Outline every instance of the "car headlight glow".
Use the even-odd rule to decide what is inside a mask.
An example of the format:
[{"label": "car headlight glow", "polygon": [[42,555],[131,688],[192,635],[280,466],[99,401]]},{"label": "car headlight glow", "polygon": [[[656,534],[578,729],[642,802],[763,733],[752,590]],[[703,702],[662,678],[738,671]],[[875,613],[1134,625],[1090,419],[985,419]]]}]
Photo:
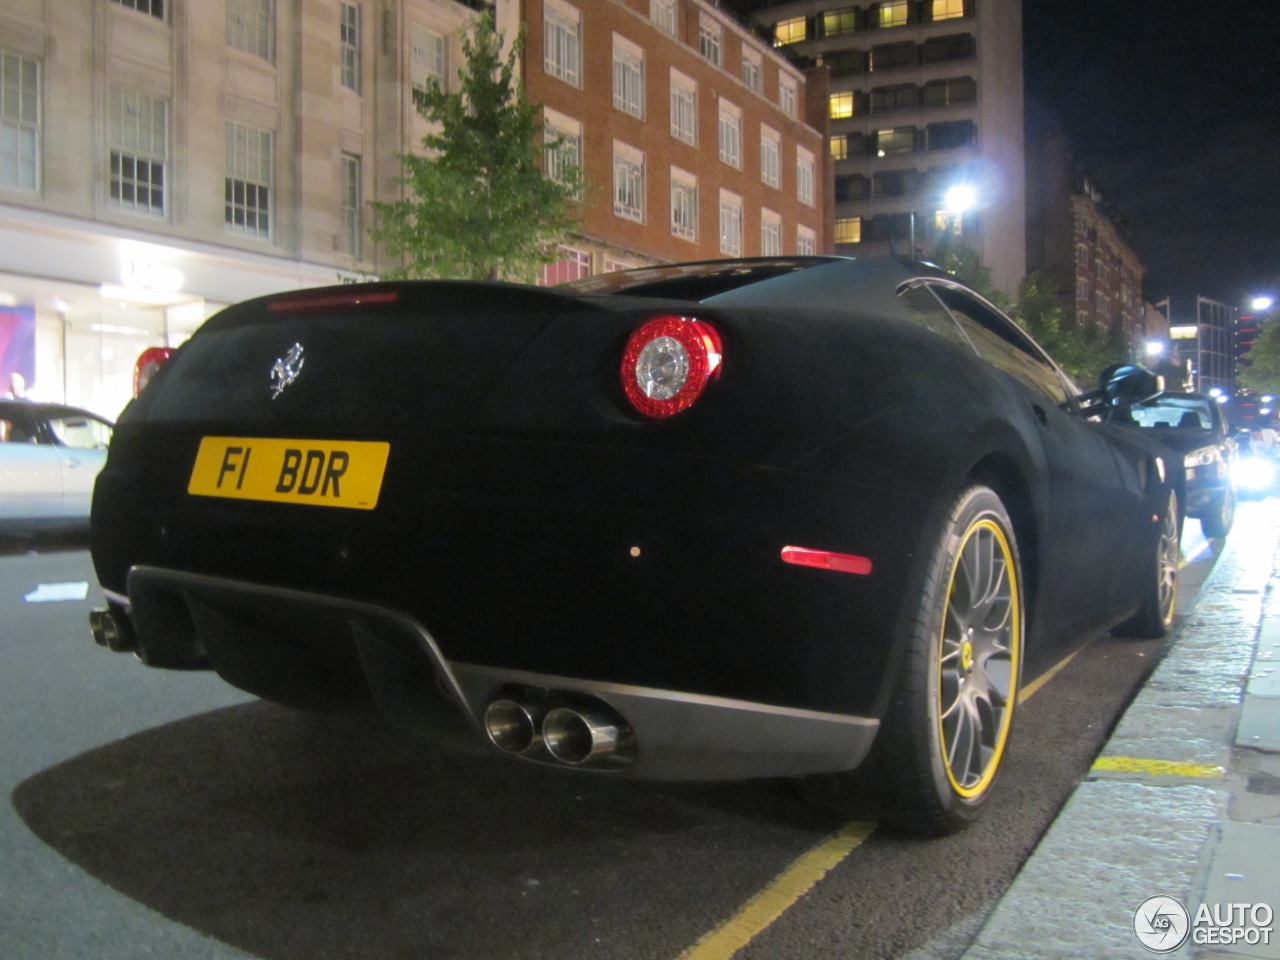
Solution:
[{"label": "car headlight glow", "polygon": [[1237,488],[1249,490],[1260,490],[1270,488],[1276,482],[1276,465],[1269,460],[1256,457],[1239,459],[1234,465],[1232,472],[1232,478]]}]

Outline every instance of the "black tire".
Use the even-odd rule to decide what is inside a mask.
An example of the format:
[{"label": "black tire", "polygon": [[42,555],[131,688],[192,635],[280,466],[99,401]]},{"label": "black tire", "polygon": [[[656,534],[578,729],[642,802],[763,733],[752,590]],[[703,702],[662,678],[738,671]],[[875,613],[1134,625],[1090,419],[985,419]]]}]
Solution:
[{"label": "black tire", "polygon": [[1232,487],[1228,485],[1209,511],[1200,517],[1200,523],[1203,534],[1206,538],[1223,538],[1227,537],[1233,525],[1235,512],[1235,495]]},{"label": "black tire", "polygon": [[894,693],[877,738],[874,761],[882,821],[913,834],[935,836],[955,832],[974,820],[989,796],[1002,766],[1019,690],[1024,628],[1021,568],[1012,523],[997,493],[984,486],[971,486],[956,498],[929,549],[916,610],[905,620],[903,657]]},{"label": "black tire", "polygon": [[1180,552],[1180,529],[1179,506],[1176,492],[1170,490],[1163,514],[1154,525],[1153,541],[1148,553],[1148,561],[1140,572],[1140,607],[1136,614],[1112,631],[1121,636],[1148,639],[1156,639],[1166,635],[1172,623],[1175,613]]}]

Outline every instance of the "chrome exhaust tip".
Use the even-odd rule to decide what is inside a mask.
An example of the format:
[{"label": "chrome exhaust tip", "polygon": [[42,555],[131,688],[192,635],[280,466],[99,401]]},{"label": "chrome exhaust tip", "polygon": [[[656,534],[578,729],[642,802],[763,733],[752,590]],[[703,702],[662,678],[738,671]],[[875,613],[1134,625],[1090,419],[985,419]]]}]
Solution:
[{"label": "chrome exhaust tip", "polygon": [[618,751],[626,729],[621,722],[598,711],[559,707],[548,712],[542,723],[542,737],[548,752],[560,762],[575,766],[610,757]]},{"label": "chrome exhaust tip", "polygon": [[130,652],[137,649],[137,642],[130,625],[122,614],[110,609],[97,609],[89,613],[89,624],[94,640],[97,644],[116,652]]},{"label": "chrome exhaust tip", "polygon": [[534,747],[539,737],[539,718],[533,707],[528,707],[510,699],[498,699],[491,702],[485,711],[484,724],[487,735],[494,745],[506,752],[514,754],[524,754]]}]

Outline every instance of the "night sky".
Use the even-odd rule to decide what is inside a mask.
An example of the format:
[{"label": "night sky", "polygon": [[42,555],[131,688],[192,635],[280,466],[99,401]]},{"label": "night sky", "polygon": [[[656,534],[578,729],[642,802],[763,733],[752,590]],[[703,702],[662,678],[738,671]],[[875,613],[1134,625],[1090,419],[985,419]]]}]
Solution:
[{"label": "night sky", "polygon": [[1280,4],[1267,0],[1226,3],[1221,0],[1162,0],[1158,4],[1115,0],[1026,0],[1023,5],[1028,109],[1046,108],[1066,126],[1077,160],[1096,185],[1148,271],[1144,292],[1148,300],[1201,295],[1236,305],[1257,292],[1280,294]]}]

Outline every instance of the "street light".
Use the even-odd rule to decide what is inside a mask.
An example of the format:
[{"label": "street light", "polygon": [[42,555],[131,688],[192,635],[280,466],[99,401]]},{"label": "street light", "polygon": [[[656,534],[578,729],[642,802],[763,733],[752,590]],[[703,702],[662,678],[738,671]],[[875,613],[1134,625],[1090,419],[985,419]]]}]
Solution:
[{"label": "street light", "polygon": [[1274,302],[1273,298],[1265,295],[1253,297],[1250,305],[1253,310],[1260,312],[1270,310]]}]

